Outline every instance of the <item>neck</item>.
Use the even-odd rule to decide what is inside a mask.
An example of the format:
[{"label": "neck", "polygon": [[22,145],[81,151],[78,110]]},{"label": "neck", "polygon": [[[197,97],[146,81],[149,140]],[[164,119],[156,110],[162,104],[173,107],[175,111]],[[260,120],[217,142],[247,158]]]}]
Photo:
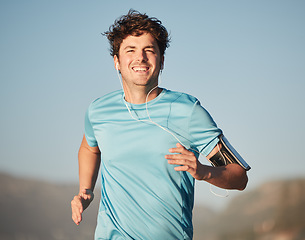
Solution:
[{"label": "neck", "polygon": [[[148,102],[154,99],[161,93],[162,89],[158,87],[157,87],[153,90],[152,91],[150,90],[154,88],[148,88],[142,89],[144,88],[135,89],[131,89],[126,86],[124,86],[125,100],[128,102],[135,104],[142,104],[146,102],[146,101]],[[147,96],[148,94],[148,98]]]}]

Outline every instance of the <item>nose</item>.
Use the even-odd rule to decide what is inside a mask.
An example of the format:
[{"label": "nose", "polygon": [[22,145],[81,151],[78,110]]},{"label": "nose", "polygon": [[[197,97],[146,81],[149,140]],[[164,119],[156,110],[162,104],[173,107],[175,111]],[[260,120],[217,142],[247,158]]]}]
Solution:
[{"label": "nose", "polygon": [[139,51],[138,55],[137,56],[137,60],[140,62],[147,62],[148,58],[147,59],[147,55],[145,51]]}]

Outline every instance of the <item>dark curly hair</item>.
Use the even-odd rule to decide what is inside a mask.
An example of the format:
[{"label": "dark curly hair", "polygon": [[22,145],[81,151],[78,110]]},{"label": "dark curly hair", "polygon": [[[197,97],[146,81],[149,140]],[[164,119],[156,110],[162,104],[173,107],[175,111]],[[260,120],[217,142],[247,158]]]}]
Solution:
[{"label": "dark curly hair", "polygon": [[145,14],[142,14],[136,10],[130,9],[127,15],[124,15],[119,18],[115,20],[114,24],[109,27],[109,30],[102,34],[107,37],[109,41],[110,45],[110,53],[113,58],[115,56],[119,57],[119,49],[121,44],[124,39],[130,35],[135,36],[139,36],[146,32],[151,34],[156,40],[162,57],[163,56],[167,47],[169,47],[169,41],[170,43],[169,35],[165,27],[163,26],[161,21],[154,17],[150,17]]}]

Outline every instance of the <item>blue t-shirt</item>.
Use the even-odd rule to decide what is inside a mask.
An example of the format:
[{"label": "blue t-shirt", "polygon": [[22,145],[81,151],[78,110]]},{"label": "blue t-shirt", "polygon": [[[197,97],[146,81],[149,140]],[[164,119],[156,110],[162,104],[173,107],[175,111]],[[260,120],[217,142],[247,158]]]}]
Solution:
[{"label": "blue t-shirt", "polygon": [[[91,147],[98,146],[102,154],[101,167],[101,199],[96,230],[95,239],[191,239],[193,235],[192,218],[192,212],[194,197],[194,178],[187,172],[178,172],[174,170],[175,166],[168,164],[165,155],[169,154],[168,149],[176,146],[177,141],[176,137],[188,148],[201,152],[207,156],[215,146],[221,132],[207,111],[202,107],[197,99],[190,95],[164,89],[155,99],[145,104],[130,104],[124,100],[123,90],[116,91],[96,100],[89,106],[85,120],[85,136],[88,143]],[[167,130],[161,129],[156,123]],[[153,123],[149,121],[148,113]],[[129,105],[129,112],[125,104]]]}]

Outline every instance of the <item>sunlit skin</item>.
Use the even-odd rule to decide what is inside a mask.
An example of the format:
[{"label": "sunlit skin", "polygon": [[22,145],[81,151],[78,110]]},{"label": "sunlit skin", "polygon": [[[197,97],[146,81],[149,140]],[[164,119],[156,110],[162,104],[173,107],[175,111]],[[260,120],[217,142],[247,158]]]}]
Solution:
[{"label": "sunlit skin", "polygon": [[[158,77],[164,61],[164,56],[160,55],[159,48],[156,41],[151,34],[144,33],[139,36],[127,36],[121,44],[118,56],[114,56],[114,65],[121,73],[123,88],[125,95],[125,100],[131,103],[138,104],[145,103],[147,94],[151,89],[158,85]],[[175,171],[188,171],[196,180],[203,180],[221,188],[241,190],[245,188],[248,180],[245,170],[240,166],[236,164],[230,164],[226,166],[218,167],[213,167],[201,164],[194,154],[194,153],[186,149],[179,143],[174,147],[169,149],[169,153],[165,157],[170,165],[174,165]],[[90,147],[87,142],[84,135],[79,151],[79,194],[75,196],[71,202],[72,214],[72,219],[78,226],[82,220],[83,211],[87,208],[93,199],[93,192],[99,169],[101,158],[101,153],[98,147]],[[162,90],[158,87],[150,93],[148,101],[155,99]],[[221,145],[217,145],[206,158],[210,158],[217,152]]]},{"label": "sunlit skin", "polygon": [[[167,154],[165,157],[170,165],[179,165],[173,168],[177,171],[186,171],[190,173],[196,180],[203,180],[221,188],[242,190],[247,186],[248,178],[246,172],[240,165],[236,164],[229,164],[225,166],[215,167],[209,166],[201,163],[195,155],[194,153],[188,150],[179,143],[177,143],[175,148],[169,149],[170,154]],[[207,157],[209,159],[216,154],[217,151],[222,147],[221,144],[217,144]]]},{"label": "sunlit skin", "polygon": [[[158,85],[158,78],[161,67],[163,65],[164,57],[160,55],[158,44],[154,37],[148,33],[144,33],[139,36],[133,36],[131,35],[125,38],[121,43],[118,56],[114,55],[114,61],[115,67],[119,70],[121,74],[126,101],[137,104],[144,103],[146,100],[147,93],[154,87]],[[148,101],[153,99],[160,93],[160,89],[158,88],[151,93],[150,93]]]}]

